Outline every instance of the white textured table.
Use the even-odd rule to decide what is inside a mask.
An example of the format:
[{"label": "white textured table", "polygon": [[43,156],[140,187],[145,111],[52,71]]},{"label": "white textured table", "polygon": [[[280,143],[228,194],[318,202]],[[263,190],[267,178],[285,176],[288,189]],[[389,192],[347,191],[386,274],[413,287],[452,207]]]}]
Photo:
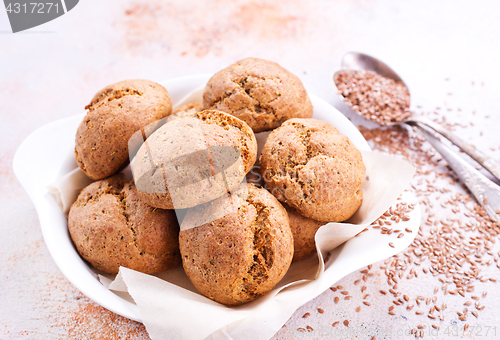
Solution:
[{"label": "white textured table", "polygon": [[[0,176],[0,264],[0,339],[148,339],[143,325],[121,317],[91,302],[69,283],[54,264],[43,241],[35,209],[13,175],[12,158],[19,144],[31,132],[43,124],[82,112],[94,93],[107,84],[124,79],[137,78],[160,80],[191,74],[214,72],[242,58],[253,56],[275,61],[299,76],[310,91],[344,111],[345,106],[335,98],[331,78],[345,52],[359,51],[378,57],[398,71],[410,88],[413,109],[452,126],[459,135],[500,160],[498,96],[500,89],[499,3],[495,1],[381,1],[205,1],[174,1],[158,3],[147,1],[107,1],[85,0],[66,15],[46,24],[18,34],[11,34],[5,10],[0,9]],[[373,148],[410,160],[419,169],[411,188],[422,203],[423,221],[417,241],[405,252],[345,277],[329,290],[300,308],[276,335],[274,339],[372,339],[397,339],[414,337],[417,329],[426,338],[492,339],[500,337],[499,272],[498,227],[484,219],[467,192],[448,170],[445,164],[417,134],[400,128],[363,131]],[[377,128],[349,115],[355,124]]]}]

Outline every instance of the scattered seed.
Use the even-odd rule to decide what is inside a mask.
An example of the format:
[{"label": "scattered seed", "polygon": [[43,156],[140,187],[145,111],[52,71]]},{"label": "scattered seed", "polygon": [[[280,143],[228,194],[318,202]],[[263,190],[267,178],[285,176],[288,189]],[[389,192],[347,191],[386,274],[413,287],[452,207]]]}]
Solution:
[{"label": "scattered seed", "polygon": [[[381,263],[360,271],[359,277],[354,281],[356,285],[374,275],[385,274],[388,287],[379,290],[381,296],[391,292],[389,315],[395,315],[394,307],[410,302],[408,296],[410,291],[398,289],[398,283],[402,288],[407,286],[401,283],[423,275],[438,284],[440,288],[435,285],[430,292],[424,292],[425,296],[414,300],[416,304],[425,310],[425,316],[431,319],[444,321],[444,311],[447,307],[445,303],[437,305],[439,289],[448,298],[459,299],[466,308],[476,302],[474,311],[463,311],[459,318],[467,318],[467,312],[478,317],[478,312],[486,307],[480,303],[478,296],[468,297],[484,283],[498,281],[493,277],[488,277],[483,270],[486,266],[493,264],[500,269],[500,254],[493,250],[496,241],[500,235],[500,229],[490,220],[484,209],[470,196],[462,190],[462,186],[455,176],[423,138],[412,135],[411,144],[407,135],[413,133],[397,125],[389,128],[368,129],[360,126],[360,131],[376,152],[380,151],[395,155],[411,162],[418,169],[410,188],[418,199],[422,213],[422,223],[413,242],[404,251],[385,260]],[[399,198],[395,205],[386,211],[371,227],[382,234],[402,236],[398,221],[408,221],[416,204],[408,204]],[[465,128],[469,122],[454,123],[446,120],[442,115],[451,106],[445,105],[444,110],[438,109],[419,113],[453,130],[455,126]],[[433,207],[439,205],[443,212],[436,213]],[[414,305],[410,303],[405,307],[408,311],[414,309]],[[404,233],[412,233],[411,228],[404,228]],[[334,291],[344,289],[338,286],[330,288]],[[484,299],[488,293],[476,293]],[[415,315],[424,315],[424,311],[415,311]],[[361,293],[365,292],[367,286],[362,286]],[[351,299],[347,292],[344,299]],[[339,298],[335,296],[334,301],[338,304]],[[395,248],[394,242],[389,242],[391,247]],[[428,307],[423,308],[424,302]],[[421,334],[414,330],[414,334]],[[500,150],[497,146],[494,151]]]}]

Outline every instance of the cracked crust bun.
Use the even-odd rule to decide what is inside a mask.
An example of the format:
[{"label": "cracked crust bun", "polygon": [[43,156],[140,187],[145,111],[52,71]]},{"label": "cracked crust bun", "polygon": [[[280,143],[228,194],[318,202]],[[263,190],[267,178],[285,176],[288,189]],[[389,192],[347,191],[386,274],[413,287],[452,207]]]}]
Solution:
[{"label": "cracked crust bun", "polygon": [[205,108],[219,110],[233,115],[246,122],[255,133],[274,129],[290,118],[311,118],[313,113],[313,108],[306,91],[300,79],[276,63],[265,60],[253,58],[246,58],[216,73],[208,82],[203,94],[203,104]]},{"label": "cracked crust bun", "polygon": [[[241,184],[229,198],[223,197],[217,200],[189,210],[182,224],[179,239],[180,250],[184,268],[188,277],[201,294],[213,300],[226,305],[238,305],[251,301],[268,292],[280,281],[287,271],[291,263],[293,255],[293,237],[289,226],[287,213],[281,204],[266,190],[250,184]],[[230,212],[211,221],[207,216],[220,216],[220,210]]]},{"label": "cracked crust bun", "polygon": [[260,158],[261,174],[267,188],[281,201],[296,209],[303,216],[322,222],[338,222],[345,221],[355,213],[362,203],[362,187],[366,170],[361,154],[348,138],[340,133],[334,126],[326,122],[314,119],[290,119],[270,134],[267,139]]},{"label": "cracked crust bun", "polygon": [[133,163],[133,172],[140,197],[147,203],[152,206],[165,209],[181,209],[190,208],[222,196],[240,184],[255,163],[257,155],[257,144],[254,134],[248,125],[239,119],[223,112],[212,110],[205,110],[201,112],[192,112],[184,117],[173,120],[162,126],[148,137],[137,153]]},{"label": "cracked crust bun", "polygon": [[86,107],[88,111],[77,131],[75,143],[75,158],[82,171],[93,180],[103,179],[114,174],[129,160],[128,145],[129,138],[137,131],[143,127],[159,119],[169,116],[172,112],[172,104],[169,94],[163,86],[148,80],[126,80],[108,86],[98,92]]},{"label": "cracked crust bun", "polygon": [[68,228],[74,244],[82,257],[97,269],[110,274],[117,274],[120,266],[125,267],[149,274],[157,273],[173,267],[180,263],[178,240],[179,227],[174,211],[154,208],[142,202],[139,198],[133,181],[127,182],[123,174],[118,174],[106,179],[95,182],[83,189],[71,207],[68,218]]}]

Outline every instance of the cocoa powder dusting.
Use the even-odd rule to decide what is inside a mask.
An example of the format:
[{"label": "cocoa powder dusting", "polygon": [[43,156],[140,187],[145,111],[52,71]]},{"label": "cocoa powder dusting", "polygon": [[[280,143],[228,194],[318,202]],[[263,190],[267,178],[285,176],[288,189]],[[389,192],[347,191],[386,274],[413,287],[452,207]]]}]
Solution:
[{"label": "cocoa powder dusting", "polygon": [[150,339],[145,327],[142,323],[136,322],[112,312],[92,302],[82,295],[78,309],[69,315],[70,326],[68,329],[68,339],[134,339],[140,340]]},{"label": "cocoa powder dusting", "polygon": [[[306,1],[295,1],[291,3],[278,3],[254,1],[240,3],[224,1],[208,1],[203,3],[195,2],[173,2],[151,3],[135,2],[123,9],[123,16],[119,18],[117,23],[124,32],[124,46],[127,52],[137,53],[142,52],[144,48],[153,45],[158,49],[164,50],[186,56],[204,57],[210,54],[217,55],[223,55],[229,46],[232,50],[242,43],[273,41],[280,40],[296,43],[298,38],[304,36],[305,27],[310,21],[305,12],[310,9]],[[217,16],[206,16],[207,8],[213,13],[217,13]]]}]

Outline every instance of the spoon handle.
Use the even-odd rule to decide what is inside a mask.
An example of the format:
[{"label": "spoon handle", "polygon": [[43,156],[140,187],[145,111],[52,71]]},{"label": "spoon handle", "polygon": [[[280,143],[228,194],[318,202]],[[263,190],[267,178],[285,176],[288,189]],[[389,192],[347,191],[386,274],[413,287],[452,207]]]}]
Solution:
[{"label": "spoon handle", "polygon": [[500,187],[483,175],[448,147],[442,143],[432,134],[419,123],[413,124],[443,157],[447,161],[449,165],[472,193],[480,205],[484,207],[490,218],[497,223],[500,224]]},{"label": "spoon handle", "polygon": [[422,124],[434,130],[446,138],[470,156],[475,160],[495,177],[500,181],[500,163],[478,150],[472,145],[464,141],[454,134],[440,125],[425,117],[419,116],[413,116],[406,122],[409,124],[415,126],[415,122],[416,123]]}]

